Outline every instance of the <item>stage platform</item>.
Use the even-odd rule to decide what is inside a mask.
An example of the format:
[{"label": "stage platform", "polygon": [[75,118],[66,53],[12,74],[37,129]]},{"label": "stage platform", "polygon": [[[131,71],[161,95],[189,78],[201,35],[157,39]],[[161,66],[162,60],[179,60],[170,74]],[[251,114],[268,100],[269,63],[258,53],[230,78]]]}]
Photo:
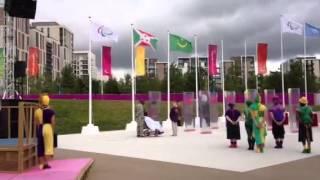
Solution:
[{"label": "stage platform", "polygon": [[37,167],[34,167],[34,168],[30,170],[20,174],[10,173],[4,173],[0,172],[0,180],[55,180],[80,180],[84,179],[86,173],[89,169],[93,163],[93,159],[88,158],[85,158],[81,159],[75,159],[57,160],[53,160],[50,164],[52,168],[50,169],[45,170],[41,170]]},{"label": "stage platform", "polygon": [[265,154],[260,154],[247,150],[247,139],[243,122],[241,124],[241,139],[238,149],[228,149],[229,143],[226,138],[226,131],[224,124],[220,124],[220,129],[213,130],[211,134],[202,134],[199,129],[193,132],[184,132],[181,127],[177,137],[171,137],[171,129],[165,129],[165,134],[160,137],[137,138],[134,131],[117,131],[103,132],[98,135],[85,136],[80,134],[65,135],[59,136],[59,148],[65,149],[105,154],[127,157],[166,162],[187,165],[225,170],[239,172],[246,172],[258,169],[277,165],[320,155],[320,128],[313,128],[314,140],[312,154],[301,154],[302,146],[298,141],[298,134],[289,132],[288,126],[283,150],[274,149],[274,141],[271,131],[268,132]]}]

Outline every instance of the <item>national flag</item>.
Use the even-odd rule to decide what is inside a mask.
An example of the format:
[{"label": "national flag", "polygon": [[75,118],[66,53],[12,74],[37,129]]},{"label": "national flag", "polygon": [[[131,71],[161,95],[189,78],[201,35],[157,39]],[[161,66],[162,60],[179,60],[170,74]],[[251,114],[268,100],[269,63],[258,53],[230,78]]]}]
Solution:
[{"label": "national flag", "polygon": [[157,48],[157,44],[158,40],[155,36],[147,32],[141,30],[135,29],[133,29],[133,38],[135,47],[141,46],[150,47],[153,49],[155,49]]},{"label": "national flag", "polygon": [[263,75],[267,73],[267,66],[268,50],[268,44],[263,43],[259,43],[257,49],[258,53],[257,51],[258,61],[258,74],[259,74]]},{"label": "national flag", "polygon": [[170,34],[170,51],[178,51],[186,53],[192,53],[193,50],[192,43],[184,38],[180,36],[172,34]]},{"label": "national flag", "polygon": [[209,74],[210,75],[216,75],[218,74],[217,69],[217,63],[216,65],[217,59],[217,45],[209,45],[208,48],[208,64],[209,70],[208,68]]},{"label": "national flag", "polygon": [[144,76],[145,74],[145,47],[143,46],[138,46],[137,48],[136,46],[135,61],[135,68],[136,76]]},{"label": "national flag", "polygon": [[118,35],[109,28],[103,25],[94,23],[95,22],[91,22],[90,27],[91,25],[90,36],[92,37],[90,37],[92,41],[100,42],[103,41],[109,41],[118,42]]},{"label": "national flag", "polygon": [[5,61],[4,52],[4,48],[0,48],[0,79],[4,78]]},{"label": "national flag", "polygon": [[299,35],[303,35],[303,31],[304,27],[303,24],[300,23],[294,20],[289,17],[283,16],[281,16],[281,29],[282,33],[290,33]]},{"label": "national flag", "polygon": [[112,67],[111,69],[112,65],[111,52],[111,47],[109,47],[103,46],[102,49],[102,75],[105,76],[112,76]]},{"label": "national flag", "polygon": [[320,28],[313,26],[307,23],[305,25],[305,35],[308,37],[315,37],[320,38]]},{"label": "national flag", "polygon": [[39,49],[34,47],[30,47],[32,48],[29,48],[29,52],[28,65],[28,76],[31,77],[37,77],[39,74]]}]

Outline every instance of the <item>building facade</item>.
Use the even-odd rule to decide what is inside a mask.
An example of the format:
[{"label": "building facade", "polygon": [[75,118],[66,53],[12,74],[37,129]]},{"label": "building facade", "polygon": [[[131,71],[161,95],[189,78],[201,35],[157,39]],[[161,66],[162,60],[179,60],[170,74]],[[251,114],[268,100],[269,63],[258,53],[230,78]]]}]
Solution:
[{"label": "building facade", "polygon": [[37,27],[33,26],[31,26],[30,31],[30,47],[34,47],[38,49],[39,53],[39,59],[40,75],[48,75],[55,79],[60,76],[61,71],[64,66],[63,66],[61,58],[61,48],[58,40],[51,37],[48,37],[45,32],[41,31],[41,29]]},{"label": "building facade", "polygon": [[58,44],[59,48],[59,54],[58,52],[60,58],[59,62],[55,62],[57,63],[58,71],[61,71],[64,66],[69,65],[71,64],[73,59],[74,43],[74,36],[72,32],[67,28],[65,26],[61,25],[56,22],[33,22],[31,26],[37,29],[42,32],[44,36],[48,38],[52,45],[53,49],[56,49],[56,44]]},{"label": "building facade", "polygon": [[[195,57],[179,57],[178,60],[178,68],[182,70],[182,73],[184,73],[188,72],[191,68],[195,68]],[[199,57],[199,67],[205,68],[205,70],[208,66],[207,61],[208,63],[208,58],[206,57]]]},{"label": "building facade", "polygon": [[163,80],[166,78],[167,78],[167,74],[168,70],[167,72],[168,68],[167,70],[168,66],[167,68],[168,63],[166,62],[157,62],[156,65],[156,78],[162,81]]},{"label": "building facade", "polygon": [[74,51],[73,56],[72,67],[75,75],[80,78],[88,77],[89,76],[88,71],[89,73],[89,64],[88,66],[89,53],[91,53],[91,65],[92,79],[100,79],[99,76],[96,64],[96,56],[94,53],[87,51]]},{"label": "building facade", "polygon": [[27,62],[28,57],[29,43],[29,19],[21,18],[17,18],[8,16],[4,9],[4,5],[3,1],[0,1],[0,48],[3,48],[5,62],[6,66],[4,74],[4,77],[0,78],[0,82],[2,87],[8,91],[9,93],[13,93],[15,89],[14,80],[14,63],[17,61],[23,61]]},{"label": "building facade", "polygon": [[304,72],[304,61],[306,61],[307,72],[314,72],[312,73],[316,76],[314,77],[320,78],[320,59],[315,58],[317,57],[312,57],[312,56],[310,57],[305,57],[307,58],[301,57],[297,57],[293,59],[291,59],[283,63],[282,63],[284,71],[284,73],[286,73],[290,72],[291,65],[295,63],[299,63],[303,66],[302,69]]}]

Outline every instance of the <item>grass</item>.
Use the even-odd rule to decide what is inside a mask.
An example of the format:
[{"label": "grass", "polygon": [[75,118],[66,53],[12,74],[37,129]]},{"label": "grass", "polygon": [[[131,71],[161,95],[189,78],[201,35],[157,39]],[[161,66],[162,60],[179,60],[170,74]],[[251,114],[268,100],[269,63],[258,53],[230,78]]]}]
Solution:
[{"label": "grass", "polygon": [[[56,119],[57,123],[56,130],[58,134],[65,134],[80,133],[83,126],[87,125],[88,121],[88,101],[84,100],[52,100],[51,104],[52,108],[56,111]],[[99,127],[100,131],[117,130],[125,129],[126,124],[130,122],[132,118],[131,115],[131,101],[93,101],[93,123]],[[165,120],[167,116],[167,106],[166,102],[162,102],[161,107],[161,120]],[[237,104],[237,108],[242,111],[245,105],[242,104]],[[218,107],[219,114],[222,114],[222,105],[220,103]],[[315,111],[320,111],[320,106],[314,106],[313,109]]]},{"label": "grass", "polygon": [[[82,126],[87,125],[88,121],[88,101],[76,100],[52,100],[51,106],[56,112],[56,121],[57,123],[56,130],[58,134],[63,134],[80,133]],[[93,123],[99,127],[101,131],[118,130],[125,129],[126,124],[130,122],[132,118],[131,107],[131,101],[93,101]],[[161,108],[161,119],[165,121],[167,114],[166,103],[162,103]]]}]

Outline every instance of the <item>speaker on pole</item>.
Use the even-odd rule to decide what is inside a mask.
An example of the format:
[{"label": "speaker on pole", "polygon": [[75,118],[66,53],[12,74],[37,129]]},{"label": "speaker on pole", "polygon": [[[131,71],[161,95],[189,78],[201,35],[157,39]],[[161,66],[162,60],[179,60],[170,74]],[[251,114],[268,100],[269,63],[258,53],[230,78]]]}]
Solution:
[{"label": "speaker on pole", "polygon": [[26,62],[24,61],[16,61],[14,65],[14,77],[17,78],[22,78],[26,77]]},{"label": "speaker on pole", "polygon": [[10,16],[15,17],[26,18],[30,19],[34,19],[35,17],[37,0],[5,0],[5,10]]}]

